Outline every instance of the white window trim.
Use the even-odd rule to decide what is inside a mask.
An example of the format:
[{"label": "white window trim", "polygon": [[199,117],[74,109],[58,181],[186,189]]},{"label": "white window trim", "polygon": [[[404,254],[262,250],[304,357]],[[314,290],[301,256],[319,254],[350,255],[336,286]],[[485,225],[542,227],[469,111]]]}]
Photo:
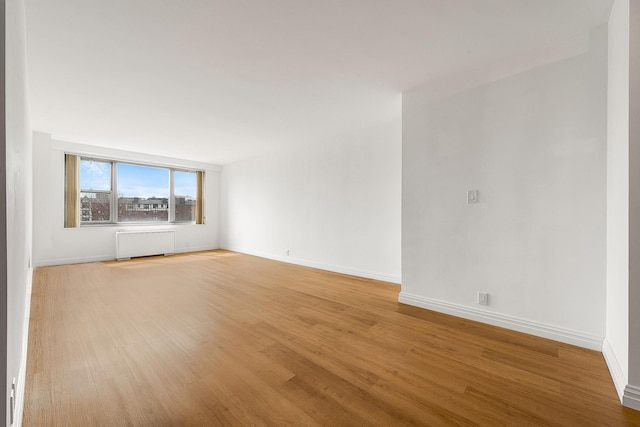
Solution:
[{"label": "white window trim", "polygon": [[[96,227],[147,226],[180,225],[202,225],[196,223],[195,219],[190,221],[175,221],[176,210],[174,188],[174,171],[193,173],[200,172],[205,172],[204,169],[181,167],[177,167],[158,163],[148,162],[142,162],[123,159],[115,159],[98,156],[78,154],[70,152],[66,154],[73,154],[79,156],[81,162],[84,160],[108,163],[111,165],[111,190],[90,190],[86,191],[81,187],[79,192],[106,193],[110,193],[110,221],[98,221],[90,222],[80,220],[80,227]],[[169,209],[167,221],[118,221],[117,171],[117,163],[129,164],[129,165],[167,169],[169,172],[169,191],[168,204]],[[203,197],[202,204],[204,209],[205,202],[203,193]],[[206,219],[206,214],[202,216]]]}]

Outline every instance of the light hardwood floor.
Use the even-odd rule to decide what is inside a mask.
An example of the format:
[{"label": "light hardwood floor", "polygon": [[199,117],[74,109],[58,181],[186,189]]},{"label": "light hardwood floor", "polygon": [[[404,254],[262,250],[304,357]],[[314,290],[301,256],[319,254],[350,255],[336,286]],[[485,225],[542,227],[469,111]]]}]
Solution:
[{"label": "light hardwood floor", "polygon": [[640,426],[640,413],[621,406],[600,353],[396,303],[400,286],[307,268],[224,251],[212,251],[166,257],[40,268],[35,271],[30,326],[24,426],[117,426],[121,425],[188,426],[300,425],[305,426],[485,425]]}]

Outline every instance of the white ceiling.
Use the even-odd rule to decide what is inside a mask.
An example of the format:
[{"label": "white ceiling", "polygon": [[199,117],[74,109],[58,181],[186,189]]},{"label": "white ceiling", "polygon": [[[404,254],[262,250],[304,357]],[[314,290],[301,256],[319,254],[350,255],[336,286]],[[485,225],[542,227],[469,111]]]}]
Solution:
[{"label": "white ceiling", "polygon": [[30,103],[33,128],[69,141],[222,164],[269,151],[302,144],[321,143],[328,138],[400,117],[402,91],[434,78],[499,61],[515,54],[569,38],[607,21],[611,0],[55,0],[26,0]]}]

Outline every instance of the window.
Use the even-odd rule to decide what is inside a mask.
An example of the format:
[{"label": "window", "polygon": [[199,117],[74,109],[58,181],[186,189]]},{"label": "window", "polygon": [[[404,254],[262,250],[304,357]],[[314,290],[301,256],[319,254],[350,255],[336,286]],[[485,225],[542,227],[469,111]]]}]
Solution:
[{"label": "window", "polygon": [[[127,222],[168,221],[170,217],[169,213],[170,169],[123,163],[117,163],[118,209],[118,222]],[[133,209],[129,207],[138,203],[143,200],[144,209]]]},{"label": "window", "polygon": [[112,184],[111,171],[112,165],[110,162],[80,159],[80,218],[83,223],[98,223],[111,222],[111,212]]},{"label": "window", "polygon": [[[143,223],[164,222],[203,223],[202,202],[203,172],[192,170],[177,170],[173,168],[128,163],[102,159],[87,158],[66,154],[66,205],[65,227],[74,227],[84,225],[106,223]],[[74,171],[74,160],[78,165]]]},{"label": "window", "polygon": [[196,192],[197,194],[196,176],[196,172],[178,171],[174,171],[174,191],[175,221],[177,222],[188,221],[195,221],[196,207]]}]

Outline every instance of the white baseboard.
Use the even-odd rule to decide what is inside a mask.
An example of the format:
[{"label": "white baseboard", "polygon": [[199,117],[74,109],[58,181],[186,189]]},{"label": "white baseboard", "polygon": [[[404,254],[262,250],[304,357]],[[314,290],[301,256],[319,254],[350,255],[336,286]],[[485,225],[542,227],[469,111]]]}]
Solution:
[{"label": "white baseboard", "polygon": [[294,257],[276,255],[271,253],[251,250],[222,245],[222,249],[255,256],[287,263],[329,271],[343,274],[350,275],[382,281],[398,284],[401,284],[401,275],[396,275],[355,269],[347,267],[321,263]]},{"label": "white baseboard", "polygon": [[65,258],[42,260],[34,260],[34,267],[42,267],[60,265],[75,264],[106,261],[115,260],[115,255],[107,255],[103,256],[88,257],[76,258]]},{"label": "white baseboard", "polygon": [[27,277],[27,288],[25,305],[24,326],[22,346],[22,352],[17,382],[17,394],[15,403],[16,411],[14,419],[14,426],[19,427],[22,425],[22,421],[24,410],[24,402],[26,383],[27,359],[30,318],[31,301],[33,277],[33,270],[29,267]]},{"label": "white baseboard", "polygon": [[623,402],[623,398],[626,384],[627,384],[627,380],[623,370],[607,338],[603,340],[602,352],[611,375],[614,385],[619,397],[620,401]]},{"label": "white baseboard", "polygon": [[640,410],[640,387],[635,386],[627,383],[627,379],[619,362],[608,340],[604,339],[602,352],[612,377],[614,385],[620,399],[621,403],[625,406],[636,410]]},{"label": "white baseboard", "polygon": [[588,334],[555,326],[520,318],[514,316],[482,310],[466,306],[407,293],[401,292],[398,297],[399,302],[480,322],[558,341],[602,352],[602,338]]},{"label": "white baseboard", "polygon": [[630,408],[640,411],[640,388],[632,385],[627,385],[624,390],[623,405]]},{"label": "white baseboard", "polygon": [[198,252],[205,251],[221,249],[217,243],[216,244],[203,246],[194,247],[176,248],[176,253],[181,253]]},{"label": "white baseboard", "polygon": [[[66,258],[43,260],[34,260],[34,267],[42,267],[60,265],[75,264],[96,262],[111,261],[116,260],[115,252],[115,254],[90,257],[75,258]],[[185,253],[219,249],[218,244],[212,245],[176,249],[176,253]]]}]

